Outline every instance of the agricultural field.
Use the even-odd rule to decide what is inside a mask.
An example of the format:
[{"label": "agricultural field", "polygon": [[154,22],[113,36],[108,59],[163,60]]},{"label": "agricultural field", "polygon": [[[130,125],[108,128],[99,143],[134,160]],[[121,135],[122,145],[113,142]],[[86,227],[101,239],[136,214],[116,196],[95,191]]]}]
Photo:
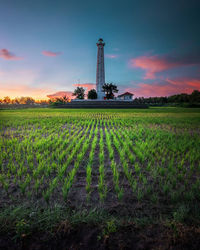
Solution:
[{"label": "agricultural field", "polygon": [[37,213],[38,209],[48,211],[69,209],[75,213],[84,213],[84,219],[92,210],[99,219],[105,213],[113,218],[106,221],[107,233],[103,234],[115,233],[117,225],[121,218],[128,223],[161,221],[169,224],[173,222],[199,226],[200,212],[200,109],[168,108],[151,108],[147,110],[63,110],[65,109],[45,109],[5,110],[0,111],[0,221],[5,221],[5,217],[14,211],[17,217],[16,207],[23,207],[25,216],[16,222],[12,213],[12,219],[17,227],[16,232],[25,234],[23,226],[27,224],[27,211],[31,211],[32,214]]}]

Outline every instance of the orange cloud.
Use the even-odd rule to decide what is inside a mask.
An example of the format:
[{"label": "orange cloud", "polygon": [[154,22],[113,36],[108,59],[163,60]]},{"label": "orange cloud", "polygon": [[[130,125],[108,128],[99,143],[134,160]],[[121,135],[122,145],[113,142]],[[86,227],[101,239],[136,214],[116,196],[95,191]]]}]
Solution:
[{"label": "orange cloud", "polygon": [[145,97],[162,96],[168,96],[176,94],[184,93],[188,93],[188,94],[192,93],[193,90],[200,90],[200,80],[198,79],[176,79],[170,80],[172,79],[167,79],[162,83],[158,83],[160,82],[150,84],[144,83],[140,83],[135,87],[126,88],[124,91],[126,91],[134,93],[137,97],[141,96]]},{"label": "orange cloud", "polygon": [[53,57],[63,54],[61,52],[57,52],[47,51],[42,51],[42,54],[45,56]]},{"label": "orange cloud", "polygon": [[16,56],[12,53],[6,49],[1,49],[0,52],[0,58],[2,58],[6,60],[22,60],[23,58],[22,57],[18,57]]}]

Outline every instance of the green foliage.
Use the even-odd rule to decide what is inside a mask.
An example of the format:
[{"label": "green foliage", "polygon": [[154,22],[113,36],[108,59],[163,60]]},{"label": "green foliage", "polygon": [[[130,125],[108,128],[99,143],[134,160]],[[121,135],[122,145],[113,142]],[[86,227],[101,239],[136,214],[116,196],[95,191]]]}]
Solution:
[{"label": "green foliage", "polygon": [[49,104],[52,106],[56,106],[62,104],[64,104],[70,102],[70,101],[69,97],[65,96],[61,97],[59,97],[52,99],[50,99]]},{"label": "green foliage", "polygon": [[105,83],[102,87],[103,92],[106,93],[106,99],[113,99],[114,97],[114,93],[118,93],[119,90],[118,90],[116,85],[112,83]]},{"label": "green foliage", "polygon": [[85,89],[82,87],[78,87],[74,90],[73,95],[74,97],[75,95],[77,99],[84,99],[85,93]]},{"label": "green foliage", "polygon": [[89,90],[87,95],[88,99],[97,99],[97,93],[95,89],[90,89],[92,90]]},{"label": "green foliage", "polygon": [[117,227],[116,222],[113,218],[112,220],[107,221],[103,231],[103,235],[106,236],[107,236],[112,233],[115,233],[117,231]]},{"label": "green foliage", "polygon": [[143,97],[135,98],[133,102],[137,104],[148,104],[157,106],[155,104],[160,105],[179,104],[180,106],[189,107],[200,107],[200,91],[196,90],[194,90],[191,94],[187,94],[185,93],[174,95],[167,97],[153,97],[145,98]]},{"label": "green foliage", "polygon": [[176,222],[184,222],[189,216],[189,207],[183,204],[184,205],[180,205],[177,209],[177,210],[173,212],[173,217]]}]

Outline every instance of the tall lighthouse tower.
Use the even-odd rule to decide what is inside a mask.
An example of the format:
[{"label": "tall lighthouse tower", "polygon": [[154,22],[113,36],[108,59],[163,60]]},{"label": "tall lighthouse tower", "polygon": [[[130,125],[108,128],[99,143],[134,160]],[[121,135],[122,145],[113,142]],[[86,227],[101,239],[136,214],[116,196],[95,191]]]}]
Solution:
[{"label": "tall lighthouse tower", "polygon": [[103,99],[105,95],[103,91],[102,92],[102,87],[105,83],[105,78],[104,61],[104,49],[105,43],[104,43],[102,38],[101,37],[98,41],[97,45],[98,49],[97,56],[97,64],[96,79],[96,83],[97,99],[101,100],[102,99]]}]

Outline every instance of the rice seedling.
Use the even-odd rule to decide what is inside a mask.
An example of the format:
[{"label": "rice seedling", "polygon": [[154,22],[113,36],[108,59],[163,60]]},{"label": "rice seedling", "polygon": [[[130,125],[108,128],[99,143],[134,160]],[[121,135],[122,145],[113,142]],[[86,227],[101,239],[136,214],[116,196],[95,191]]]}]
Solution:
[{"label": "rice seedling", "polygon": [[[60,202],[60,193],[66,201],[72,189],[78,192],[86,193],[86,200],[91,199],[97,187],[97,196],[95,202],[99,201],[103,204],[106,198],[115,196],[122,201],[126,191],[130,189],[130,194],[141,202],[145,199],[152,203],[158,203],[165,198],[169,204],[175,204],[180,199],[184,202],[199,199],[200,155],[199,114],[196,110],[191,112],[172,109],[157,111],[157,109],[141,110],[111,110],[81,110],[77,111],[67,110],[35,110],[11,111],[3,111],[0,127],[0,195],[9,201],[11,196],[16,199],[18,191],[22,194],[21,199],[25,200],[29,197],[34,198],[43,197],[46,202],[51,204],[53,193],[57,203]],[[80,186],[78,177],[79,170],[84,179]]]}]

